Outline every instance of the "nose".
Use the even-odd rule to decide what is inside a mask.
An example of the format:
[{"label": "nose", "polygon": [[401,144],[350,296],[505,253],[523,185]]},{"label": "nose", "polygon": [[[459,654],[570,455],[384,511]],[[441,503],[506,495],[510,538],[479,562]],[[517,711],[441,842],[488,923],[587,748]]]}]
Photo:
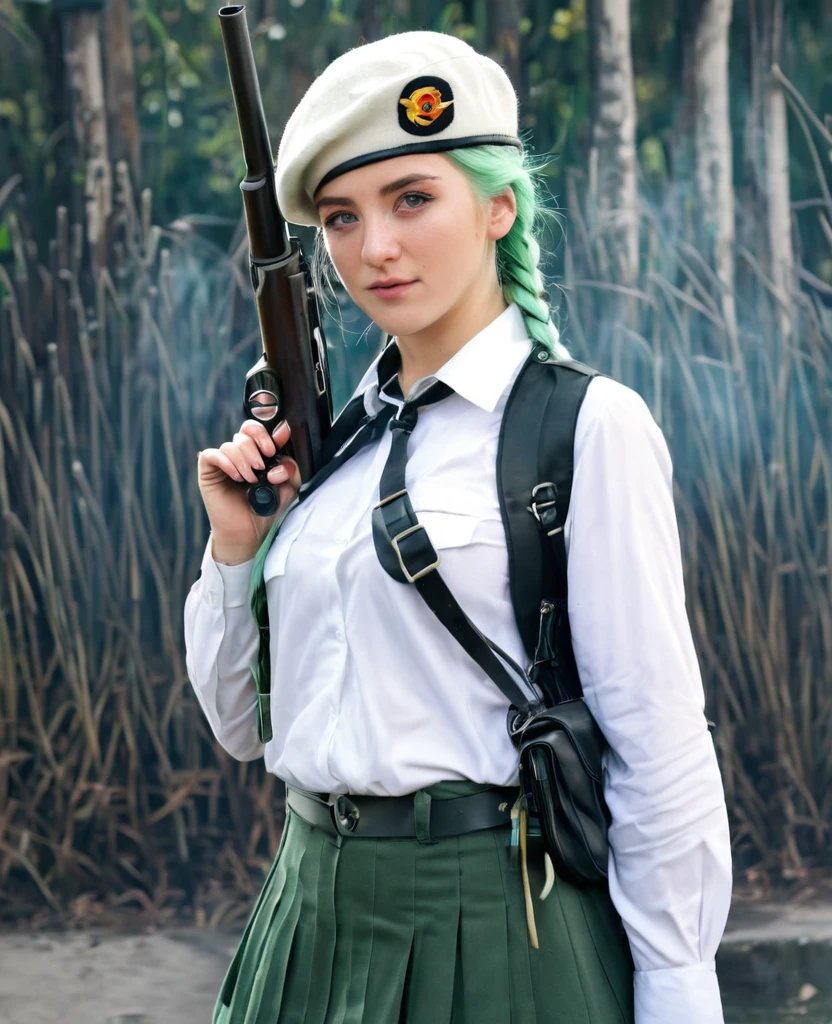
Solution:
[{"label": "nose", "polygon": [[400,247],[393,227],[384,216],[374,218],[366,217],[364,224],[364,231],[362,249],[362,258],[367,265],[374,267],[380,267],[398,258],[400,254]]}]

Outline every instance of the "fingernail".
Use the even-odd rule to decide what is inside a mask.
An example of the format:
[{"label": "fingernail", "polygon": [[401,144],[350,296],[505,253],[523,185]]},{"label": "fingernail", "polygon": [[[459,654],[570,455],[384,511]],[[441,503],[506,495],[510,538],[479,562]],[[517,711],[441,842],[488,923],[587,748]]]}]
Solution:
[{"label": "fingernail", "polygon": [[275,481],[285,479],[287,475],[285,468],[281,467],[276,467],[270,471],[269,475],[270,479],[275,480]]}]

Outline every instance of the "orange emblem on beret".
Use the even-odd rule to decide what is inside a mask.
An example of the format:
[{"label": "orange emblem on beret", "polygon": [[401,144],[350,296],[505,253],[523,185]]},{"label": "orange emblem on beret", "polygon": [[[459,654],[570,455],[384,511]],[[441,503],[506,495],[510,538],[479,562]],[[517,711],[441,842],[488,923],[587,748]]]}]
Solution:
[{"label": "orange emblem on beret", "polygon": [[400,104],[405,107],[406,116],[414,124],[424,127],[429,125],[437,119],[454,101],[442,102],[441,92],[435,88],[420,88],[411,93],[409,97],[400,99]]}]

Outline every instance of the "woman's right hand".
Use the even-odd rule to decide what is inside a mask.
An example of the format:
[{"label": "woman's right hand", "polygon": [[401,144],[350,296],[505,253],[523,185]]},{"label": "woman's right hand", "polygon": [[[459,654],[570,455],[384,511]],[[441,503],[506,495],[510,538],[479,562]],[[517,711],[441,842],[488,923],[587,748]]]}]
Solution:
[{"label": "woman's right hand", "polygon": [[232,564],[241,563],[253,557],[275,519],[294,498],[301,483],[299,468],[293,459],[286,457],[268,472],[268,482],[277,487],[279,503],[277,511],[271,517],[260,517],[253,512],[247,498],[248,484],[257,483],[256,471],[264,468],[264,457],[272,456],[286,445],[290,437],[289,425],[284,420],[269,434],[263,424],[254,419],[247,419],[230,441],[226,441],[218,447],[201,450],[198,459],[198,483],[212,529],[212,554],[215,560]]}]

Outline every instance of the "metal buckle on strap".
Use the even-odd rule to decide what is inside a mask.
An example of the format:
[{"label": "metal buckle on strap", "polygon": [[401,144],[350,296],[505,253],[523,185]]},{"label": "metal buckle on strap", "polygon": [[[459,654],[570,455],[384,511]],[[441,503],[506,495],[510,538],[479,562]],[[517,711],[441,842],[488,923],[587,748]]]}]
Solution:
[{"label": "metal buckle on strap", "polygon": [[[553,482],[549,481],[536,484],[532,491],[532,504],[526,508],[542,526],[540,510],[546,509],[556,506],[556,499],[552,499],[545,501],[539,501],[534,500],[541,489],[546,488],[553,488],[556,495],[557,493],[557,485]],[[552,536],[562,531],[564,527],[561,525],[547,532],[547,536]]]},{"label": "metal buckle on strap", "polygon": [[532,491],[532,502],[530,506],[527,506],[527,510],[532,513],[536,520],[540,523],[540,515],[539,510],[551,507],[556,504],[556,500],[552,499],[545,501],[538,502],[534,500],[541,489],[548,487],[553,488],[556,495],[557,489],[555,482],[543,482],[536,485]]},{"label": "metal buckle on strap", "polygon": [[399,546],[400,541],[416,532],[426,528],[419,523],[414,526],[408,528],[401,532],[391,539],[391,543],[394,549],[403,573],[409,583],[413,583],[438,568],[441,562],[441,556],[437,554],[436,560],[419,571],[415,574],[411,575],[404,562]]}]

